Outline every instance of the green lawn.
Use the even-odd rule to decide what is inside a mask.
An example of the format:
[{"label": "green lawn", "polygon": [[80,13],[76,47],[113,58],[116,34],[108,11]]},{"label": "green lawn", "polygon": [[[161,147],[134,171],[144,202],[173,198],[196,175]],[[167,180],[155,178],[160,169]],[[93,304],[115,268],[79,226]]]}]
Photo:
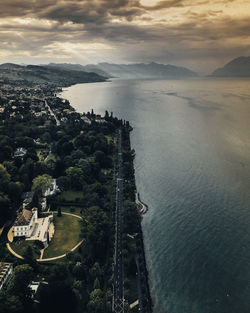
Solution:
[{"label": "green lawn", "polygon": [[50,241],[49,248],[45,249],[43,258],[49,258],[59,256],[63,254],[67,253],[81,240],[80,235],[80,219],[72,216],[64,215],[58,218],[56,214],[54,216],[55,232],[51,242]]},{"label": "green lawn", "polygon": [[73,214],[80,216],[81,216],[81,213],[80,213],[83,209],[83,208],[76,206],[60,206],[62,212],[65,212]]},{"label": "green lawn", "polygon": [[77,198],[78,199],[82,200],[83,198],[83,192],[81,191],[76,191],[68,190],[70,191],[66,191],[62,192],[59,198],[59,200],[63,201],[65,200],[69,202],[75,202]]},{"label": "green lawn", "polygon": [[34,241],[30,240],[17,240],[19,241],[15,241],[10,244],[11,248],[18,254],[22,256],[23,256],[25,251],[28,246],[31,246],[33,250],[34,256],[34,258],[39,258],[40,256],[40,250],[34,245]]}]

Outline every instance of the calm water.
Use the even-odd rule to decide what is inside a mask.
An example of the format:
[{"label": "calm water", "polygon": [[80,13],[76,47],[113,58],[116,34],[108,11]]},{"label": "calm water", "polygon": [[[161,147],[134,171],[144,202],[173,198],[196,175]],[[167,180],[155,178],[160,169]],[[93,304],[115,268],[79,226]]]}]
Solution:
[{"label": "calm water", "polygon": [[106,109],[113,112],[116,116],[129,120],[135,129],[131,135],[132,144],[136,151],[136,158],[135,162],[137,186],[143,200],[149,205],[150,209],[143,220],[143,229],[152,296],[156,313],[250,313],[250,307],[250,84],[250,80],[229,80],[195,79],[182,81],[118,80],[106,83],[84,84],[71,87],[64,91],[62,96],[70,100],[72,105],[80,112],[89,111],[93,108],[96,113],[103,113]]}]

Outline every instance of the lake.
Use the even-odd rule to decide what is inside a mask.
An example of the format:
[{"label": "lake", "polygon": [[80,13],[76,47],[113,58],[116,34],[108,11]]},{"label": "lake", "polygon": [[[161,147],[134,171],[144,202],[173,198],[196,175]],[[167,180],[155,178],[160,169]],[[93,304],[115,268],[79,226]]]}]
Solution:
[{"label": "lake", "polygon": [[103,114],[107,110],[119,118],[129,120],[134,129],[131,135],[131,143],[136,152],[135,165],[137,187],[143,201],[148,204],[149,209],[142,222],[150,284],[155,313],[250,313],[250,79],[223,79],[199,78],[186,80],[129,80],[115,79],[111,82],[74,85],[64,90],[62,96],[70,101],[72,106],[79,112],[87,112],[93,108],[95,113]]}]

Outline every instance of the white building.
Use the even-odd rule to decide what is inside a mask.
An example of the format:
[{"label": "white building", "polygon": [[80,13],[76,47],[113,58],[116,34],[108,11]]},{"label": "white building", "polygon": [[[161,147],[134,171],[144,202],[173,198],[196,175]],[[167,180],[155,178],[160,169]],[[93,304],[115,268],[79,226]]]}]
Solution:
[{"label": "white building", "polygon": [[18,148],[17,148],[14,153],[14,157],[25,157],[23,156],[27,153],[27,149],[26,149],[22,147]]},{"label": "white building", "polygon": [[13,264],[11,263],[0,262],[0,291],[7,285],[9,281],[12,276],[13,270]]},{"label": "white building", "polygon": [[91,124],[91,120],[86,116],[82,116],[81,118],[85,123],[90,124]]},{"label": "white building", "polygon": [[[14,231],[14,237],[25,237],[27,241],[28,240],[38,240],[44,243],[45,247],[47,245],[48,239],[52,237],[54,229],[52,222],[53,222],[53,214],[44,217],[38,218],[38,213],[37,208],[33,208],[32,211],[25,209],[24,208],[15,220],[13,233]],[[49,237],[49,235],[49,231],[53,232],[52,233],[51,235],[51,232]]]},{"label": "white building", "polygon": [[32,211],[28,210],[24,208],[20,214],[17,217],[14,224],[14,237],[23,237],[21,236],[29,237],[31,236],[33,232],[38,219],[38,217],[37,208],[33,208]]},{"label": "white building", "polygon": [[31,289],[32,295],[33,300],[37,292],[40,285],[40,282],[37,282],[33,281],[29,284],[29,288]]},{"label": "white building", "polygon": [[52,182],[49,188],[45,191],[44,196],[45,197],[50,196],[56,194],[59,190],[59,189],[56,183],[56,179],[52,179]]}]

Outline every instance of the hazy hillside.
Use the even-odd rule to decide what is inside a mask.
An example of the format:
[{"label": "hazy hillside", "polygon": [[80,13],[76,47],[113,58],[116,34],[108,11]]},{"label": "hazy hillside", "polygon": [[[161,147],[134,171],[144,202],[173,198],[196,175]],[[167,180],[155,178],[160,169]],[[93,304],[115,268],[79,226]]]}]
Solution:
[{"label": "hazy hillside", "polygon": [[194,77],[198,75],[194,72],[184,67],[179,67],[171,65],[158,64],[158,63],[153,62],[148,64],[143,63],[133,64],[119,64],[101,63],[97,64],[98,68],[108,73],[113,76],[120,77],[145,77],[152,78],[150,77],[159,78],[177,78]]},{"label": "hazy hillside", "polygon": [[99,75],[95,73],[88,73],[83,71],[69,70],[59,68],[44,66],[38,66],[32,65],[22,66],[14,64],[8,63],[0,65],[0,80],[17,81],[21,82],[23,81],[31,83],[53,83],[59,86],[66,86],[78,83],[96,82],[105,81],[105,77]]},{"label": "hazy hillside", "polygon": [[212,76],[221,77],[250,77],[250,56],[248,57],[239,57],[235,59],[234,59],[225,65],[224,67],[216,69],[212,74]]},{"label": "hazy hillside", "polygon": [[196,73],[186,68],[169,65],[160,64],[152,62],[148,64],[143,63],[135,64],[112,64],[108,63],[90,64],[85,66],[78,64],[59,64],[51,63],[47,66],[51,67],[83,71],[88,72],[94,72],[107,78],[111,77],[132,78],[130,77],[159,78],[177,78],[194,77],[198,75]]},{"label": "hazy hillside", "polygon": [[99,75],[107,78],[112,77],[107,73],[99,69],[97,65],[88,65],[84,66],[80,64],[61,63],[51,63],[47,65],[44,66],[50,67],[59,68],[67,70],[82,71],[90,73],[95,73]]}]

